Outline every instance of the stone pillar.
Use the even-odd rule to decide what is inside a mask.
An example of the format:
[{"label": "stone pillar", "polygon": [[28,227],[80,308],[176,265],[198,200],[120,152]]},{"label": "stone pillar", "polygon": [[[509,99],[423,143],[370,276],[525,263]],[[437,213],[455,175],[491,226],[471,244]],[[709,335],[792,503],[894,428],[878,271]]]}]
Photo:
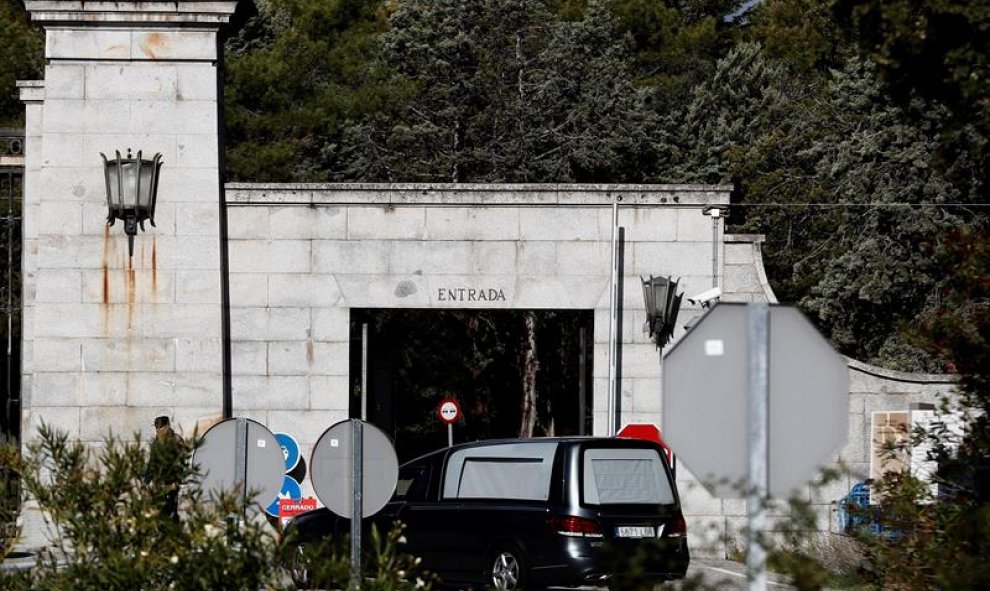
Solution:
[{"label": "stone pillar", "polygon": [[[128,438],[139,429],[150,439],[154,416],[167,415],[188,436],[198,419],[221,413],[223,372],[222,361],[220,230],[221,193],[218,29],[231,17],[237,1],[161,1],[25,0],[26,9],[46,33],[44,82],[22,83],[22,96],[27,103],[28,154],[34,155],[26,171],[24,203],[24,284],[23,433],[25,441],[36,439],[38,426],[44,422],[86,442],[97,443],[111,431]],[[134,257],[130,259],[122,221],[107,228],[106,184],[100,152],[110,157],[130,149],[147,157],[163,154],[155,223],[136,235]]]}]

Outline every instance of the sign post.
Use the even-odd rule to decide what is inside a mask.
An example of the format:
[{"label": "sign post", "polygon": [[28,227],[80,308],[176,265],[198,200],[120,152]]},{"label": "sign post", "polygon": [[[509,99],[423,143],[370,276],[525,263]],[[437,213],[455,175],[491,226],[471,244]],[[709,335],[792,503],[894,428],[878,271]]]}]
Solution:
[{"label": "sign post", "polygon": [[361,572],[362,520],[363,516],[362,508],[363,500],[363,422],[355,419],[351,423],[352,451],[351,460],[352,482],[352,517],[350,521],[351,528],[351,578],[350,585],[352,590],[356,591],[360,588]]},{"label": "sign post", "polygon": [[453,425],[461,416],[461,409],[458,402],[452,398],[445,398],[438,407],[438,416],[442,422],[447,425],[448,437],[448,447],[453,446],[453,435],[452,431]]},{"label": "sign post", "polygon": [[748,393],[747,398],[748,414],[748,480],[746,505],[748,519],[747,542],[747,577],[751,591],[764,591],[766,587],[766,551],[759,538],[760,533],[766,529],[765,516],[765,502],[768,486],[768,439],[769,365],[769,306],[764,303],[748,305]]},{"label": "sign post", "polygon": [[398,475],[398,461],[393,445],[386,435],[378,428],[357,419],[337,422],[325,431],[315,445],[311,462],[311,473],[314,490],[319,498],[329,510],[340,516],[351,520],[351,539],[352,587],[358,587],[360,573],[361,524],[363,518],[372,515],[382,509],[394,493]]},{"label": "sign post", "polygon": [[710,309],[664,357],[663,388],[664,434],[708,491],[720,498],[746,498],[749,529],[748,569],[751,589],[765,590],[765,550],[758,542],[760,533],[765,527],[764,503],[769,496],[786,496],[810,479],[818,465],[836,452],[844,442],[848,431],[848,368],[846,362],[799,311],[791,307],[762,304],[719,304]]}]

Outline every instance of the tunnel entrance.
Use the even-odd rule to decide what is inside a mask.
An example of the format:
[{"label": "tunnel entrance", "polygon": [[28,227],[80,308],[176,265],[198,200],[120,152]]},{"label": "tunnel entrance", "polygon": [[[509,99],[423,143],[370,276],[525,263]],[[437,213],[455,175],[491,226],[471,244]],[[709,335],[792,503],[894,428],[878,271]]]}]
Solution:
[{"label": "tunnel entrance", "polygon": [[[590,434],[592,422],[592,363],[594,314],[592,310],[390,309],[351,309],[351,336],[350,359],[350,415],[367,419],[393,437],[400,462],[447,445],[447,428],[437,418],[437,409],[443,398],[456,398],[462,409],[462,419],[453,426],[454,443],[495,438]],[[363,391],[363,370],[367,358],[367,396]],[[367,357],[364,344],[367,333]]]}]

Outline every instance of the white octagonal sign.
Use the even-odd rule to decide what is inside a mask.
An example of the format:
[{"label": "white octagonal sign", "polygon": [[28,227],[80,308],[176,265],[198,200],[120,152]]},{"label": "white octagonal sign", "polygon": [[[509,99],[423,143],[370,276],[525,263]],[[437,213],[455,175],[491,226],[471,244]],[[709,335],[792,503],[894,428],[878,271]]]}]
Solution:
[{"label": "white octagonal sign", "polygon": [[[720,303],[713,308],[663,357],[663,432],[672,449],[713,495],[724,498],[744,497],[748,471],[747,402],[749,378],[748,305]],[[817,467],[834,455],[846,440],[848,428],[848,364],[796,308],[771,305],[769,317],[768,492],[782,498],[811,479]]]}]

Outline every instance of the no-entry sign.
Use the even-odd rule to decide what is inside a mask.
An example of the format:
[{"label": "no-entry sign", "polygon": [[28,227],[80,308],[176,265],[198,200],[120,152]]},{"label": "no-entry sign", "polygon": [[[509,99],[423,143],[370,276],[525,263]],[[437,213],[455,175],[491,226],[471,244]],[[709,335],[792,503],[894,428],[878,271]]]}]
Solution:
[{"label": "no-entry sign", "polygon": [[450,425],[456,422],[461,417],[461,408],[456,400],[449,398],[442,401],[438,408],[438,416],[443,423]]}]

